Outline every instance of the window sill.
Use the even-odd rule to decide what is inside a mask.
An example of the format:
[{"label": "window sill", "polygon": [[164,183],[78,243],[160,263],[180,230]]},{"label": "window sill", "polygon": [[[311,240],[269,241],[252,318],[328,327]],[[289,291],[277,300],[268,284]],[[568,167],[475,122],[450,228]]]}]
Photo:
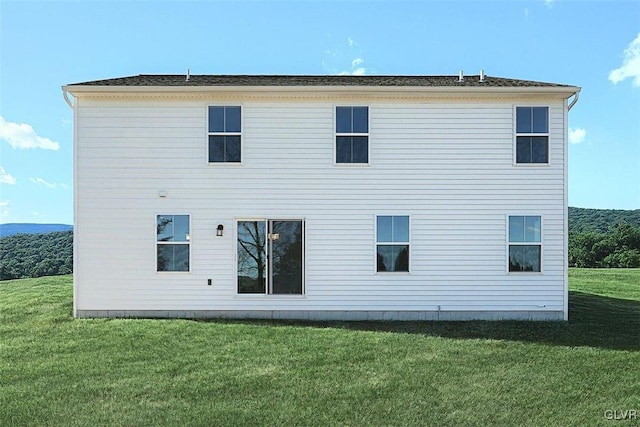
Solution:
[{"label": "window sill", "polygon": [[190,275],[191,273],[191,271],[156,271],[156,275]]},{"label": "window sill", "polygon": [[207,166],[220,167],[239,167],[244,165],[244,163],[242,162],[207,162]]},{"label": "window sill", "polygon": [[335,163],[335,161],[333,165],[337,167],[368,167],[372,165],[369,163]]},{"label": "window sill", "polygon": [[376,275],[380,275],[384,276],[389,275],[400,276],[404,275],[405,276],[409,276],[413,274],[411,272],[401,271],[396,272],[394,271],[384,271],[380,272],[376,271],[375,274]]},{"label": "window sill", "polygon": [[513,166],[516,167],[522,167],[526,168],[535,167],[548,167],[552,165],[549,163],[513,163]]},{"label": "window sill", "polygon": [[507,275],[510,276],[516,276],[514,277],[523,276],[523,277],[530,276],[542,276],[543,274],[543,272],[507,272]]},{"label": "window sill", "polygon": [[305,294],[300,295],[298,294],[235,294],[233,299],[254,300],[294,300],[307,299]]}]

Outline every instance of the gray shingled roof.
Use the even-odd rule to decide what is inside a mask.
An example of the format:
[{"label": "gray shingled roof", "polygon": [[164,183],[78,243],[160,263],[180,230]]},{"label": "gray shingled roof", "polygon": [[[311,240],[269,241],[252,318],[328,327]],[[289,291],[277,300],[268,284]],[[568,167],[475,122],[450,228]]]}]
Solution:
[{"label": "gray shingled roof", "polygon": [[71,84],[68,86],[120,86],[143,87],[169,87],[228,86],[341,86],[422,87],[559,87],[573,88],[573,86],[561,84],[486,76],[484,82],[480,82],[479,75],[472,75],[464,76],[464,81],[460,83],[458,75],[448,76],[380,76],[368,75],[364,76],[342,75],[191,75],[187,82],[186,75],[139,75]]}]

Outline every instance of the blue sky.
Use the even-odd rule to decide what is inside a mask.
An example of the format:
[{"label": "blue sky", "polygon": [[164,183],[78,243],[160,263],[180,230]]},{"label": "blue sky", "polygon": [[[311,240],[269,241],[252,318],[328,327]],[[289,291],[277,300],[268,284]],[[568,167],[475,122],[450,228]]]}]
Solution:
[{"label": "blue sky", "polygon": [[146,73],[185,73],[189,67],[192,74],[458,74],[478,74],[482,68],[488,75],[564,83],[583,87],[579,101],[570,113],[569,205],[578,207],[640,209],[640,2],[547,0],[474,2],[391,2],[335,1],[313,2],[186,2],[0,1],[0,222],[49,222],[72,223],[72,114],[62,97],[62,84]]}]

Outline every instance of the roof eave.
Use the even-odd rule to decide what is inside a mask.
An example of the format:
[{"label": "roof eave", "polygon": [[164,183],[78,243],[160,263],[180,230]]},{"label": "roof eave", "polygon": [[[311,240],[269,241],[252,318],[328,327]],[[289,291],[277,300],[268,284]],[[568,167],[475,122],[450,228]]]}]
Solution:
[{"label": "roof eave", "polygon": [[548,94],[563,95],[567,98],[576,94],[582,88],[573,86],[539,86],[519,87],[515,86],[507,87],[483,86],[370,86],[363,85],[343,86],[330,85],[316,86],[185,86],[131,86],[75,85],[64,85],[61,89],[74,95],[78,94],[93,95],[116,93],[136,94],[189,93],[261,92],[266,93],[281,92],[342,93],[355,92],[386,93],[436,93],[440,94],[449,93],[472,93],[477,95],[484,94]]}]

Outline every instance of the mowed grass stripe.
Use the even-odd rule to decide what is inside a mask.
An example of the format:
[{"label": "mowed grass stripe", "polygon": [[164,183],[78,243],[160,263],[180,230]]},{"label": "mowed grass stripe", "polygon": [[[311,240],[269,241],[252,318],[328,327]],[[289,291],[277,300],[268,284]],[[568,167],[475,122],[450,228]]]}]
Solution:
[{"label": "mowed grass stripe", "polygon": [[[610,422],[604,416],[606,410],[640,410],[640,300],[632,298],[640,286],[640,270],[615,271],[615,275],[593,270],[603,283],[599,289],[587,271],[571,270],[570,279],[581,292],[570,292],[570,322],[301,322],[98,319],[72,319],[72,279],[68,276],[0,282],[0,425],[305,425],[602,425]],[[617,421],[615,425],[637,425],[640,420]]]}]

